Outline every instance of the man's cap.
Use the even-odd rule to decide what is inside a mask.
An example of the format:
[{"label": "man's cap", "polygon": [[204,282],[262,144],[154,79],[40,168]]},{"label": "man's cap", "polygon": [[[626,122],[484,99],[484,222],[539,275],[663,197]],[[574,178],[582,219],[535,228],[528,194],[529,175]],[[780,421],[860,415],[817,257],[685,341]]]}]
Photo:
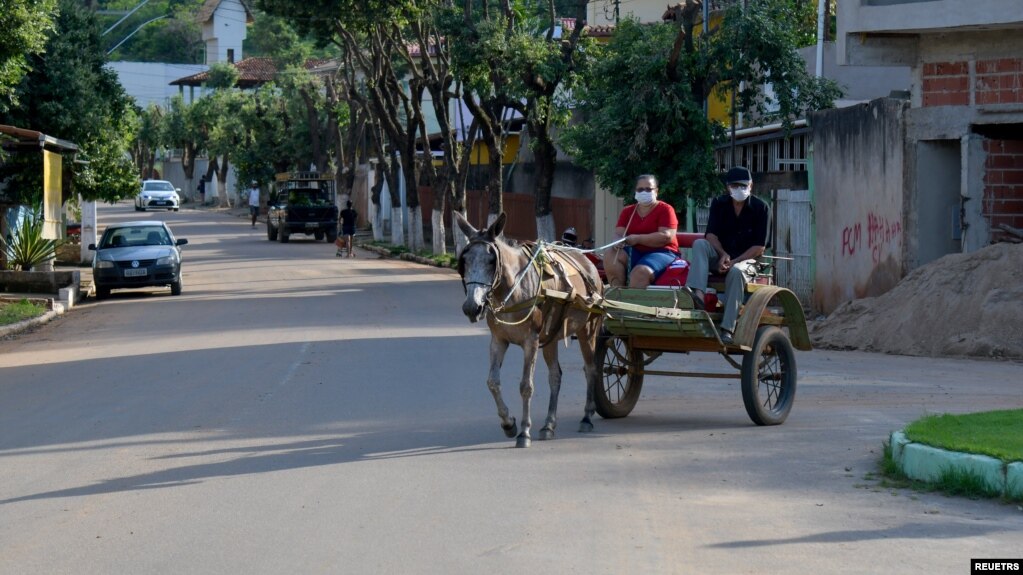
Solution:
[{"label": "man's cap", "polygon": [[249,183],[254,186],[258,185],[258,182],[255,180],[253,180]]},{"label": "man's cap", "polygon": [[740,182],[744,183],[748,183],[752,181],[751,173],[747,168],[739,166],[729,169],[726,175],[725,182],[727,184]]}]

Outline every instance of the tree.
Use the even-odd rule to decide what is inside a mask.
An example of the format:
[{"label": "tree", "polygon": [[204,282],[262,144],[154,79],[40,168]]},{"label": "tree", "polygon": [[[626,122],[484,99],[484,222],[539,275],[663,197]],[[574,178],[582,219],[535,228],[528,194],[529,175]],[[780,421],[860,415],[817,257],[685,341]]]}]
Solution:
[{"label": "tree", "polygon": [[53,29],[53,15],[57,0],[1,0],[0,5],[0,113],[4,112],[13,104],[17,104],[14,90],[29,69],[29,57],[36,55],[43,51],[46,41]]},{"label": "tree", "polygon": [[[130,145],[137,129],[137,117],[132,100],[124,91],[113,72],[105,68],[105,54],[101,46],[99,27],[94,14],[75,0],[59,0],[59,13],[54,22],[55,26],[47,39],[45,51],[27,59],[31,70],[23,79],[16,91],[19,104],[0,117],[1,122],[32,129],[73,142],[79,146],[78,158],[89,163],[73,163],[75,191],[86,199],[114,201],[136,195],[138,176],[130,159]],[[35,205],[42,197],[41,170],[21,170],[17,177],[23,179],[22,202]]]},{"label": "tree", "polygon": [[136,137],[132,157],[139,172],[144,178],[151,177],[154,171],[156,153],[163,143],[163,109],[154,103],[150,103],[141,113],[139,119],[139,129]]},{"label": "tree", "polygon": [[[626,198],[637,175],[651,173],[659,176],[662,198],[680,207],[687,197],[702,199],[717,193],[721,187],[713,157],[714,144],[723,141],[724,127],[709,121],[702,110],[703,98],[713,90],[729,94],[735,87],[734,112],[757,116],[763,123],[781,121],[788,124],[808,111],[828,106],[840,93],[834,83],[809,77],[802,60],[794,53],[795,43],[790,20],[777,13],[769,2],[752,0],[748,10],[730,9],[718,29],[694,39],[692,18],[700,12],[690,9],[681,23],[641,25],[629,19],[620,23],[609,45],[599,48],[591,66],[586,69],[585,87],[577,92],[581,121],[567,130],[561,141],[581,165],[593,170],[600,185],[615,194]],[[768,103],[759,87],[772,83],[776,100]],[[700,4],[687,0],[685,5]]]}]

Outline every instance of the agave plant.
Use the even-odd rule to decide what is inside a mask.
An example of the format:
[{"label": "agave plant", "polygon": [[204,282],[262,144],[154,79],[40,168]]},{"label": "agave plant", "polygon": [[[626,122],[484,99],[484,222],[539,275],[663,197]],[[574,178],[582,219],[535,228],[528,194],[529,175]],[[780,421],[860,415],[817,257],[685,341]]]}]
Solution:
[{"label": "agave plant", "polygon": [[8,238],[0,237],[0,241],[7,256],[7,263],[10,268],[23,271],[30,271],[37,265],[48,260],[55,258],[57,249],[64,241],[42,238],[43,219],[37,211],[27,217],[22,219],[20,223],[13,231],[13,235]]}]

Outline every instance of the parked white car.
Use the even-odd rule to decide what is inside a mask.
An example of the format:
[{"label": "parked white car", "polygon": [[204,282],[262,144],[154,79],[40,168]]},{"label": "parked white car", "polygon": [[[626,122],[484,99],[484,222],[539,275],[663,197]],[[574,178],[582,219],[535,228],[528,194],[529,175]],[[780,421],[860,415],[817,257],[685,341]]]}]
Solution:
[{"label": "parked white car", "polygon": [[145,180],[142,184],[142,190],[135,200],[135,211],[145,211],[148,209],[164,209],[168,210],[179,211],[180,201],[180,189],[175,187],[170,182],[161,180]]}]

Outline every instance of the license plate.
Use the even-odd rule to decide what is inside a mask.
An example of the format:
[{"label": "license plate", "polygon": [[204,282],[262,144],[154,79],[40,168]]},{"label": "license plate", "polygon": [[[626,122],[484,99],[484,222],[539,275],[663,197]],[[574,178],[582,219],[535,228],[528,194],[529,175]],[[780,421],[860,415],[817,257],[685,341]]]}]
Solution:
[{"label": "license plate", "polygon": [[136,269],[124,269],[124,277],[137,277],[146,276],[148,272],[147,268],[140,268]]},{"label": "license plate", "polygon": [[305,225],[306,229],[312,229],[317,228],[319,224],[315,223],[306,223]]}]

